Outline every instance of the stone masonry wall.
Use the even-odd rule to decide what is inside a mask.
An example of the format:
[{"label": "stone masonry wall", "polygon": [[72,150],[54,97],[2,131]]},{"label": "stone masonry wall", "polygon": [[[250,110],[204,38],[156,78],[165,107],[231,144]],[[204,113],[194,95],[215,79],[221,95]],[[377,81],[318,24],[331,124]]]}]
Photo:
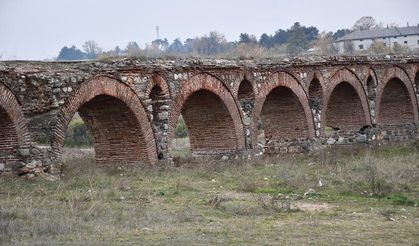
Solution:
[{"label": "stone masonry wall", "polygon": [[[21,174],[37,172],[59,173],[62,168],[62,158],[64,139],[69,122],[75,113],[79,112],[93,136],[97,165],[152,165],[157,161],[170,160],[169,150],[178,118],[182,114],[189,129],[192,152],[197,155],[211,155],[215,157],[226,155],[253,155],[311,151],[321,146],[334,145],[406,142],[417,140],[419,85],[419,57],[316,57],[275,60],[165,59],[118,59],[106,61],[54,62],[22,61],[10,61],[0,62],[0,171],[15,171]],[[265,134],[264,142],[258,142],[261,121]]]}]

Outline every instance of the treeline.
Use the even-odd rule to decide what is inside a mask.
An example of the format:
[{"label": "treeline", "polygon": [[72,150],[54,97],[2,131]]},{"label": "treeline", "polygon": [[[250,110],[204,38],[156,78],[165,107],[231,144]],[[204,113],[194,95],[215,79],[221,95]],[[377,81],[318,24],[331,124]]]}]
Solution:
[{"label": "treeline", "polygon": [[[167,55],[182,56],[262,56],[272,53],[293,55],[297,55],[305,51],[312,46],[314,41],[320,37],[318,28],[313,26],[306,27],[297,22],[287,30],[279,29],[273,34],[264,33],[258,38],[254,35],[246,33],[241,33],[239,37],[238,41],[227,41],[224,35],[215,31],[201,37],[189,38],[183,41],[178,38],[170,42],[166,39],[157,39],[148,44],[142,49],[136,41],[131,41],[122,49],[118,46],[111,50],[105,51],[94,41],[90,40],[85,43],[80,51],[76,46],[67,47],[63,47],[58,55],[57,60],[71,60],[92,59],[109,56],[148,56],[155,57]],[[351,30],[342,29],[334,33],[330,33],[330,37],[336,39],[348,33]]]},{"label": "treeline", "polygon": [[[261,57],[292,56],[308,54],[329,55],[336,54],[338,51],[333,44],[334,41],[355,30],[363,30],[382,27],[383,23],[377,23],[372,17],[366,16],[359,19],[355,24],[352,29],[341,29],[334,32],[320,32],[318,28],[313,26],[305,26],[297,22],[287,29],[279,29],[273,34],[264,33],[259,37],[246,33],[241,33],[237,41],[227,41],[224,35],[215,31],[201,37],[189,38],[183,41],[178,38],[170,42],[166,39],[157,39],[148,44],[142,49],[136,41],[131,41],[123,49],[118,46],[111,50],[103,51],[95,41],[90,40],[84,43],[81,50],[75,46],[67,47],[63,47],[58,55],[57,60],[70,60],[93,59],[112,57],[134,57],[141,56],[150,57],[173,56],[214,57]],[[376,46],[366,52],[374,53],[384,53],[389,51]]]}]

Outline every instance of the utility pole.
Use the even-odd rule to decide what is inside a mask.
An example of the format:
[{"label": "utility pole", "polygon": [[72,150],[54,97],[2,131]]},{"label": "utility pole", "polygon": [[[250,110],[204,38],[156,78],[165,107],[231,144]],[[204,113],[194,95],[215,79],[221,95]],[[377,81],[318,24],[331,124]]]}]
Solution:
[{"label": "utility pole", "polygon": [[159,37],[159,27],[157,24],[156,29],[157,39],[161,39]]}]

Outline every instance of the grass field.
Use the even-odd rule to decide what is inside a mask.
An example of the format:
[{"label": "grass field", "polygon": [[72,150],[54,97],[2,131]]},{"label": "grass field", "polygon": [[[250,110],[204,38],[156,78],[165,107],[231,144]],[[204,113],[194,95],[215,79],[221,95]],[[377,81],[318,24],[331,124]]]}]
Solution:
[{"label": "grass field", "polygon": [[154,167],[119,167],[104,169],[95,168],[92,153],[88,151],[67,150],[65,175],[60,181],[28,180],[10,175],[0,175],[0,245],[206,245],[286,245],[419,245],[419,151],[414,146],[374,150],[360,150],[355,154],[345,151],[327,151],[310,156],[302,155],[229,162],[209,161],[197,163],[188,159],[179,167],[158,166]]}]

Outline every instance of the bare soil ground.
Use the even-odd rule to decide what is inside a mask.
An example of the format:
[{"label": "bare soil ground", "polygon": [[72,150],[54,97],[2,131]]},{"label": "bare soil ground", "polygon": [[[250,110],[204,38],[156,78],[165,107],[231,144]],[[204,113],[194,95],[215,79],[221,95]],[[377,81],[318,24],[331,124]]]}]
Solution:
[{"label": "bare soil ground", "polygon": [[419,245],[419,150],[413,146],[395,148],[354,152],[340,151],[329,151],[309,156],[300,155],[241,161],[216,161],[194,162],[187,158],[179,168],[160,165],[153,167],[121,167],[116,163],[114,168],[101,169],[94,167],[93,150],[66,150],[66,168],[60,181],[28,180],[11,175],[0,174],[0,245],[226,245]]}]

